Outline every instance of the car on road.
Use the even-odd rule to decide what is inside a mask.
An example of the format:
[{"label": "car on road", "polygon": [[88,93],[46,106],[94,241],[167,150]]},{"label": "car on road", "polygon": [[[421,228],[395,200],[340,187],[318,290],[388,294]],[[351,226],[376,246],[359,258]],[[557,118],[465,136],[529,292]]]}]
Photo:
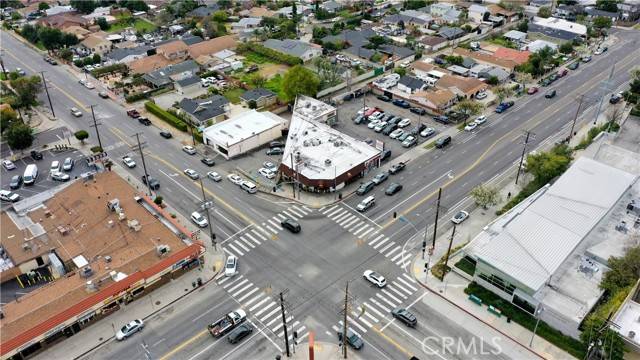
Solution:
[{"label": "car on road", "polygon": [[15,169],[16,169],[16,167],[14,163],[10,160],[4,159],[6,160],[2,160],[2,165],[5,169],[9,171]]},{"label": "car on road", "polygon": [[460,211],[452,217],[451,221],[455,224],[459,224],[466,220],[469,216],[469,213],[465,211],[461,210],[463,211]]},{"label": "car on road", "polygon": [[[354,332],[349,328],[347,329],[347,333],[346,340],[347,344],[356,350],[360,350],[364,346],[364,342],[360,336]],[[341,331],[337,332],[338,339],[341,343],[343,340],[343,334]]]},{"label": "car on road", "polygon": [[196,150],[193,146],[187,145],[186,145],[182,147],[182,150],[186,153],[190,155],[194,155],[196,154]]},{"label": "car on road", "polygon": [[94,89],[95,87],[91,82],[84,80],[79,80],[79,83],[86,87],[88,89]]},{"label": "car on road", "polygon": [[623,95],[622,93],[618,93],[616,94],[612,94],[609,100],[610,103],[612,104],[616,104],[622,100],[623,99]]},{"label": "car on road", "polygon": [[207,173],[207,177],[216,182],[217,182],[221,181],[222,178],[220,174],[216,172],[212,171],[210,171]]},{"label": "car on road", "polygon": [[73,116],[77,117],[81,117],[83,114],[80,110],[75,107],[71,107],[73,108],[70,108],[70,112]]},{"label": "car on road", "polygon": [[358,189],[356,190],[356,194],[361,196],[364,195],[370,191],[374,188],[375,184],[373,181],[367,181],[369,182],[362,183]]},{"label": "car on road", "polygon": [[581,60],[585,63],[587,63],[591,61],[592,59],[592,57],[590,56],[583,56]]},{"label": "car on road", "polygon": [[440,123],[445,124],[449,124],[449,120],[448,116],[444,115],[439,115],[434,117],[433,116],[433,120]]},{"label": "car on road", "polygon": [[[160,184],[158,180],[150,176],[148,176],[148,182],[149,182],[148,186],[153,190],[157,190],[160,188]],[[145,175],[144,174],[141,178],[143,183],[146,185],[147,185],[147,176]]]},{"label": "car on road", "polygon": [[105,91],[101,91],[97,94],[102,98],[105,99],[109,98],[109,96],[107,92]]},{"label": "car on road", "polygon": [[211,167],[215,165],[215,161],[213,159],[206,157],[201,159],[201,162],[209,167]]},{"label": "car on road", "polygon": [[514,104],[514,102],[512,101],[505,101],[507,102],[503,102],[498,105],[495,110],[496,113],[501,113],[512,107]]},{"label": "car on road", "polygon": [[604,53],[609,49],[605,46],[606,47],[600,47],[594,51],[594,55],[600,55]]},{"label": "car on road", "polygon": [[568,74],[568,70],[565,68],[563,68],[559,70],[558,69],[557,73],[556,73],[558,77],[563,77],[567,75]]},{"label": "car on road", "polygon": [[386,149],[384,150],[383,150],[380,157],[380,161],[383,161],[388,159],[391,157],[392,151],[390,149]]},{"label": "car on road", "polygon": [[19,201],[20,199],[20,195],[16,193],[11,192],[7,190],[0,190],[0,200],[4,201],[15,202]]},{"label": "car on road", "polygon": [[273,155],[280,155],[284,154],[284,152],[283,148],[277,147],[276,148],[272,148],[266,151],[266,155],[272,156]]},{"label": "car on road", "polygon": [[60,171],[60,166],[61,168],[60,162],[56,160],[53,160],[50,166],[50,173],[52,173]]},{"label": "car on road", "polygon": [[160,136],[166,139],[168,139],[172,138],[172,133],[167,130],[163,130],[159,132]]},{"label": "car on road", "polygon": [[206,218],[199,213],[199,212],[196,211],[192,213],[190,217],[191,219],[195,224],[201,228],[207,227],[208,226],[208,222]]},{"label": "car on road", "polygon": [[542,86],[545,87],[549,86],[552,82],[552,81],[547,78],[543,79],[538,83]]},{"label": "car on road", "polygon": [[30,153],[30,157],[35,160],[42,160],[43,158],[43,157],[42,153],[36,150],[32,150]]},{"label": "car on road", "polygon": [[15,72],[19,74],[17,75],[24,76],[26,75],[26,72],[22,69],[18,67],[19,68],[16,68]]},{"label": "car on road", "polygon": [[146,117],[139,117],[137,118],[139,123],[146,126],[150,126],[152,124],[150,120]]},{"label": "car on road", "polygon": [[52,180],[58,181],[65,182],[70,180],[70,176],[68,174],[58,171],[54,172],[52,172],[51,175]]},{"label": "car on road", "polygon": [[411,120],[407,118],[400,120],[397,125],[398,125],[399,128],[403,128],[411,125]]},{"label": "car on road", "polygon": [[140,113],[136,110],[138,109],[128,109],[126,112],[126,114],[130,117],[135,118],[140,117]]},{"label": "car on road", "polygon": [[371,181],[376,185],[378,185],[382,183],[388,179],[388,173],[384,172],[382,172],[375,176]]},{"label": "car on road", "polygon": [[475,97],[475,99],[480,100],[487,98],[487,93],[483,91],[483,92],[478,93]]},{"label": "car on road", "polygon": [[239,185],[241,184],[243,180],[242,179],[239,175],[235,174],[232,173],[227,176],[227,179],[234,184]]},{"label": "car on road", "polygon": [[124,156],[122,159],[122,161],[128,168],[132,168],[136,167],[136,164],[134,160],[129,156]]},{"label": "car on road", "polygon": [[235,328],[229,334],[227,338],[229,342],[229,343],[234,344],[240,341],[244,338],[250,335],[253,331],[253,326],[247,323],[243,323]]},{"label": "car on road", "polygon": [[436,148],[443,148],[447,146],[447,145],[451,143],[451,136],[447,135],[444,136],[436,140],[435,145]]},{"label": "car on road", "polygon": [[408,148],[413,146],[417,144],[417,139],[416,137],[411,135],[411,136],[406,137],[403,141],[402,144],[403,147]]},{"label": "car on road", "polygon": [[400,191],[403,187],[401,184],[397,183],[391,183],[387,188],[385,191],[385,194],[389,196],[391,196]]},{"label": "car on road", "polygon": [[398,106],[402,108],[410,108],[410,103],[405,100],[401,99],[395,99],[392,101],[393,105],[394,105]]},{"label": "car on road", "polygon": [[237,272],[238,262],[238,258],[235,256],[231,255],[227,258],[225,266],[225,276],[229,277],[234,276]]},{"label": "car on road", "polygon": [[193,180],[195,180],[199,179],[199,174],[194,170],[189,168],[184,170],[184,174],[186,175]]},{"label": "car on road", "polygon": [[75,161],[70,157],[66,157],[68,158],[65,158],[62,165],[62,169],[65,171],[71,171],[73,168],[75,164]]},{"label": "car on road", "polygon": [[412,107],[408,110],[410,110],[410,112],[420,115],[424,115],[428,112],[425,109],[417,107]]},{"label": "car on road", "polygon": [[384,288],[386,285],[386,279],[380,274],[372,270],[365,270],[363,274],[363,277],[368,281],[375,285],[379,288]]},{"label": "car on road", "polygon": [[545,94],[545,98],[550,99],[556,96],[556,90],[551,90],[546,93]]},{"label": "car on road", "polygon": [[488,118],[484,115],[482,115],[480,116],[474,120],[474,123],[478,124],[476,125],[481,125],[485,123],[486,123],[487,119]]},{"label": "car on road", "polygon": [[342,99],[344,101],[349,101],[353,99],[355,97],[353,93],[349,93],[345,95],[344,95]]},{"label": "car on road", "polygon": [[410,327],[415,327],[417,324],[417,319],[415,315],[404,308],[394,308],[391,312],[392,316],[402,322],[406,325]]},{"label": "car on road", "polygon": [[403,162],[399,162],[399,163],[392,165],[390,169],[389,170],[389,174],[394,175],[398,173],[403,170],[406,166],[407,165]]},{"label": "car on road", "polygon": [[395,130],[389,134],[389,136],[391,139],[395,139],[402,135],[404,132],[405,131],[401,129],[397,129]]},{"label": "car on road", "polygon": [[437,131],[433,128],[429,127],[420,132],[420,136],[424,137],[426,137],[424,138],[433,136],[436,132]]},{"label": "car on road", "polygon": [[271,170],[266,168],[260,168],[258,171],[259,174],[268,179],[272,179],[276,177],[276,173]]},{"label": "car on road", "polygon": [[120,341],[124,340],[135,333],[142,330],[144,327],[144,323],[142,319],[137,319],[130,322],[124,326],[117,332],[115,336],[116,340]]},{"label": "car on road", "polygon": [[474,122],[469,122],[464,128],[465,131],[471,131],[475,129],[478,125]]},{"label": "car on road", "polygon": [[287,229],[293,233],[298,233],[301,231],[301,227],[299,223],[293,219],[289,218],[284,218],[286,219],[281,220],[281,225],[282,227]]},{"label": "car on road", "polygon": [[14,190],[20,188],[20,187],[22,184],[23,180],[22,175],[14,175],[11,179],[10,183],[9,184],[10,189]]},{"label": "car on road", "polygon": [[532,95],[538,92],[539,90],[539,88],[534,86],[529,88],[528,87],[527,93],[530,95]]},{"label": "car on road", "polygon": [[392,99],[387,96],[383,95],[380,95],[376,97],[378,98],[378,99],[384,102],[390,102],[391,100]]}]

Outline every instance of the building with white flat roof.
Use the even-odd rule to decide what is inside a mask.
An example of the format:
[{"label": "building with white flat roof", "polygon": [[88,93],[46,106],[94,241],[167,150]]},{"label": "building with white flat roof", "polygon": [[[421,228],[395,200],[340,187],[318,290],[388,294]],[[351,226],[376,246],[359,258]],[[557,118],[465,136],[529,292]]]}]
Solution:
[{"label": "building with white flat roof", "polygon": [[587,32],[587,26],[574,22],[568,21],[563,19],[557,18],[552,17],[546,18],[535,17],[534,21],[533,23],[539,26],[550,29],[556,30],[563,31],[575,34],[582,37],[586,36]]},{"label": "building with white flat roof", "polygon": [[203,139],[205,144],[211,147],[217,152],[227,159],[229,159],[261,146],[282,136],[282,129],[286,120],[270,112],[259,112],[255,110],[250,110],[225,121],[218,123],[206,128],[203,132]]}]

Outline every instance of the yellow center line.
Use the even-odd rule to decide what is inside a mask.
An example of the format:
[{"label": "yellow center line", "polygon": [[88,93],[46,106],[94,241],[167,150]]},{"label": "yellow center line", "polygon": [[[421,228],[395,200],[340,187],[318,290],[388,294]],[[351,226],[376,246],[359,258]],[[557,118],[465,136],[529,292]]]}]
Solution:
[{"label": "yellow center line", "polygon": [[377,328],[377,325],[373,327],[372,328],[377,334],[395,347],[399,350],[406,354],[408,358],[410,358],[414,355],[402,346],[396,341],[392,338],[385,334]]},{"label": "yellow center line", "polygon": [[159,360],[166,360],[168,359],[179,351],[181,350],[195,341],[204,335],[209,333],[209,331],[205,329],[198,333],[192,337],[186,340],[177,346],[175,347],[170,351],[162,356]]}]

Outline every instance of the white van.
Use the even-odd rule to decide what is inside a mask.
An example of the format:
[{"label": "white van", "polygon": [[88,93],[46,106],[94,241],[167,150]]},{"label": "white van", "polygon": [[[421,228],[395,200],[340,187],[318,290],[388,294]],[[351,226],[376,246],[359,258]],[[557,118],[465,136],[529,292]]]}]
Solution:
[{"label": "white van", "polygon": [[36,165],[35,164],[31,164],[27,166],[23,175],[23,180],[25,185],[30,185],[34,184],[36,179],[37,179],[38,173],[38,169]]},{"label": "white van", "polygon": [[243,181],[241,185],[241,188],[251,194],[253,194],[257,192],[257,187],[254,183],[247,181]]},{"label": "white van", "polygon": [[364,199],[361,203],[356,206],[356,209],[361,212],[363,212],[365,211],[375,204],[375,198],[373,195]]}]

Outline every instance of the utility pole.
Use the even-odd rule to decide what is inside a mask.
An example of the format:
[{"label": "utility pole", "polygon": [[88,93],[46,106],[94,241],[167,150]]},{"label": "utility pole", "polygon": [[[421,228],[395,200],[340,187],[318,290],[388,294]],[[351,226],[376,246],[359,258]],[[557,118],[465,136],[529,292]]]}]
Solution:
[{"label": "utility pole", "polygon": [[[436,207],[436,213],[433,232],[432,248],[435,249],[437,230],[438,221],[440,206],[442,189],[441,186],[438,191],[438,195]],[[423,260],[424,258],[424,247],[426,246],[426,242],[424,242],[423,245]],[[425,238],[426,236],[426,229],[425,231]]]},{"label": "utility pole", "polygon": [[284,291],[279,293],[281,309],[282,317],[284,328],[284,334],[286,350],[287,357],[291,356],[290,352],[288,336],[286,317],[285,311],[284,300]]},{"label": "utility pole", "polygon": [[584,99],[584,94],[581,94],[579,97],[579,102],[578,107],[575,114],[571,128],[571,130],[569,136],[569,141],[571,140],[574,135],[574,130],[575,126],[581,107],[582,103]]},{"label": "utility pole", "polygon": [[456,228],[456,224],[454,224],[447,251],[444,263],[444,266],[441,279],[441,282],[443,282],[447,271],[447,266],[449,258],[453,240],[455,235]]},{"label": "utility pole", "polygon": [[[3,74],[5,75],[5,79],[8,79],[8,75],[5,67],[4,64],[2,56],[0,56],[0,64]],[[1,50],[0,52],[4,52],[4,50]]]},{"label": "utility pole", "polygon": [[216,235],[214,232],[213,228],[213,224],[210,217],[209,208],[213,208],[213,201],[209,201],[207,200],[202,180],[203,179],[199,178],[200,185],[202,193],[203,198],[201,207],[205,210],[206,215],[208,224],[209,224],[210,236],[211,241],[214,248],[215,250],[217,247],[216,239]]},{"label": "utility pole", "polygon": [[519,166],[517,171],[517,175],[515,180],[515,184],[517,185],[519,177],[519,175],[522,169],[522,165],[524,160],[524,157],[526,153],[526,149],[531,133],[528,129],[526,132],[526,136],[520,161]]},{"label": "utility pole", "polygon": [[[44,71],[42,71],[40,72],[42,79],[43,83],[50,107],[53,116],[55,119],[55,114],[54,109],[52,105],[51,99],[49,94],[47,85],[46,80],[44,76]],[[4,66],[3,67],[4,69]]]},{"label": "utility pole", "polygon": [[192,143],[194,147],[196,147],[196,143],[195,139],[194,130],[192,126],[190,126],[192,125],[187,123],[187,126],[190,131],[192,139]]},{"label": "utility pole", "polygon": [[349,283],[348,281],[346,282],[345,295],[344,307],[343,328],[343,333],[341,341],[342,341],[343,358],[347,360],[347,332],[348,326],[347,327],[348,316],[347,318],[349,305],[348,296],[348,287]]},{"label": "utility pole", "polygon": [[98,141],[101,151],[103,151],[103,149],[99,132],[98,125],[102,125],[98,123],[97,122],[95,117],[94,108],[95,105],[90,105],[90,107],[92,115],[94,125],[91,127],[94,127],[95,128]]},{"label": "utility pole", "polygon": [[[137,133],[132,136],[135,136],[137,141],[137,146],[133,146],[133,149],[139,150],[140,153],[143,166],[144,174],[150,198],[152,196],[152,192],[151,190],[149,178],[149,174],[148,174],[144,157],[143,146],[146,143],[141,143],[139,137],[140,133]],[[95,117],[94,120],[95,122]]]},{"label": "utility pole", "polygon": [[[612,67],[608,78],[605,82],[604,90],[609,91],[609,84],[611,79],[612,79],[615,69],[615,64],[616,66],[615,62]],[[594,120],[593,125],[596,125],[601,109],[604,98],[604,94],[600,99],[599,103],[595,116]]]}]

